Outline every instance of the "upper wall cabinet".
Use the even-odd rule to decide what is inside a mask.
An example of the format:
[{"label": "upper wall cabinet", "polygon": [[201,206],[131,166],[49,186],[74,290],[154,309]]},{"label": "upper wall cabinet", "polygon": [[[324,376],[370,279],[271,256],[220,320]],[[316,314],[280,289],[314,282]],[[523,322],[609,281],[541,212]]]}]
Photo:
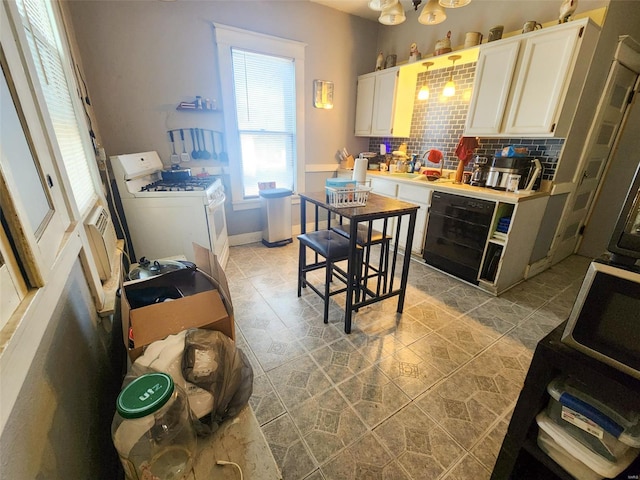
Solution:
[{"label": "upper wall cabinet", "polygon": [[416,82],[416,73],[400,69],[400,67],[394,67],[363,75],[358,77],[355,129],[355,136],[372,136],[409,137],[415,92]]},{"label": "upper wall cabinet", "polygon": [[578,103],[599,35],[599,29],[590,19],[583,19],[483,45],[480,49],[473,92],[465,127],[465,136],[510,137],[566,137]]}]

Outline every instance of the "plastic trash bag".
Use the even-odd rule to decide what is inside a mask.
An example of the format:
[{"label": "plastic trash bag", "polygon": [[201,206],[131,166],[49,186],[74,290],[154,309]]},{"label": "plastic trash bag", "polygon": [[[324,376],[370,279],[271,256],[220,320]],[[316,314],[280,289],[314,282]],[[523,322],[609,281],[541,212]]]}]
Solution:
[{"label": "plastic trash bag", "polygon": [[187,381],[213,394],[213,408],[210,414],[200,419],[204,426],[208,427],[210,432],[215,431],[223,421],[238,414],[241,409],[246,406],[252,393],[253,383],[253,370],[248,359],[242,350],[237,348],[233,341],[221,332],[201,329],[190,329],[186,331],[184,353],[182,359],[182,374]]},{"label": "plastic trash bag", "polygon": [[150,344],[142,355],[132,365],[124,379],[122,388],[141,375],[156,371],[164,372],[172,376],[173,380],[187,391],[198,435],[204,436],[216,431],[222,422],[237,415],[248,402],[253,389],[253,370],[248,359],[242,350],[236,347],[235,342],[221,332],[202,329],[189,329]]},{"label": "plastic trash bag", "polygon": [[139,376],[145,373],[141,367],[147,367],[153,371],[161,372],[169,374],[175,383],[184,389],[188,396],[189,404],[194,418],[203,418],[213,410],[213,397],[211,393],[190,382],[186,381],[182,373],[182,360],[184,352],[186,329],[177,334],[171,335],[162,340],[152,342],[145,350],[143,355],[136,359],[132,366],[132,370]]}]

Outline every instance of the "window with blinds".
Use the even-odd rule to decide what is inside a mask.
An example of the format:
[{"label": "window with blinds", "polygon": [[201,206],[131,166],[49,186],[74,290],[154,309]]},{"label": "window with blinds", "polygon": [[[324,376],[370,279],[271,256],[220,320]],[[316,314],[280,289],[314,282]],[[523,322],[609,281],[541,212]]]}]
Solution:
[{"label": "window with blinds", "polygon": [[65,73],[63,60],[66,56],[61,41],[61,30],[58,26],[50,2],[39,0],[17,0],[17,4],[42,90],[44,94],[47,109],[54,131],[57,143],[79,212],[84,216],[94,204],[97,195],[90,168],[89,161],[92,157],[85,147],[88,137],[86,129],[78,119],[75,112],[71,93],[74,89]]},{"label": "window with blinds", "polygon": [[241,155],[243,194],[244,199],[258,196],[258,182],[275,182],[277,187],[294,190],[296,139],[295,59],[257,53],[232,47],[233,82]]}]

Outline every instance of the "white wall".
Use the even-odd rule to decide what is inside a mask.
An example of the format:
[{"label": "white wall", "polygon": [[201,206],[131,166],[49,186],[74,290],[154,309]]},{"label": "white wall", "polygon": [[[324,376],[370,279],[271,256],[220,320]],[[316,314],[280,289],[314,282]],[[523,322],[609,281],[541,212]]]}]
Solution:
[{"label": "white wall", "polygon": [[[110,425],[115,409],[115,401],[120,386],[122,362],[117,360],[112,348],[122,346],[120,331],[115,332],[117,343],[113,344],[110,330],[104,328],[97,316],[80,263],[77,259],[55,308],[20,391],[18,399],[0,435],[0,477],[7,479],[62,479],[117,478],[118,460],[110,438]],[[2,376],[11,376],[14,372],[4,370]],[[118,352],[124,356],[123,345]]]},{"label": "white wall", "polygon": [[[232,107],[219,94],[219,84],[212,21],[306,43],[305,76],[307,107],[305,112],[306,164],[337,164],[336,151],[345,146],[356,153],[366,149],[368,141],[353,136],[355,109],[356,76],[374,67],[378,24],[309,2],[253,2],[184,1],[174,2],[148,1],[95,1],[67,3],[86,74],[86,82],[104,146],[108,155],[156,150],[167,165],[171,150],[166,133],[168,129],[187,127],[222,129],[222,116],[218,114],[176,112],[175,107],[180,101],[193,99],[195,95],[216,98],[223,109]],[[227,212],[230,235],[260,231],[260,211]],[[334,109],[330,110],[315,109],[312,105],[313,79],[332,80],[335,85]],[[320,189],[326,175],[312,174],[307,177],[307,190]],[[196,169],[205,164],[195,161],[185,165]]]}]

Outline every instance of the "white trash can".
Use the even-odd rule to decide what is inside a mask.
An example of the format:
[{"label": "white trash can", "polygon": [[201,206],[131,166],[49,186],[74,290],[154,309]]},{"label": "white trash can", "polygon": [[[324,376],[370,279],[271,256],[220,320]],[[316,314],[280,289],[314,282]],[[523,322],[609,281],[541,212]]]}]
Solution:
[{"label": "white trash can", "polygon": [[264,189],[259,192],[262,201],[263,229],[263,236],[262,243],[268,247],[273,247],[282,246],[292,242],[291,209],[291,199],[292,191],[284,188]]}]

